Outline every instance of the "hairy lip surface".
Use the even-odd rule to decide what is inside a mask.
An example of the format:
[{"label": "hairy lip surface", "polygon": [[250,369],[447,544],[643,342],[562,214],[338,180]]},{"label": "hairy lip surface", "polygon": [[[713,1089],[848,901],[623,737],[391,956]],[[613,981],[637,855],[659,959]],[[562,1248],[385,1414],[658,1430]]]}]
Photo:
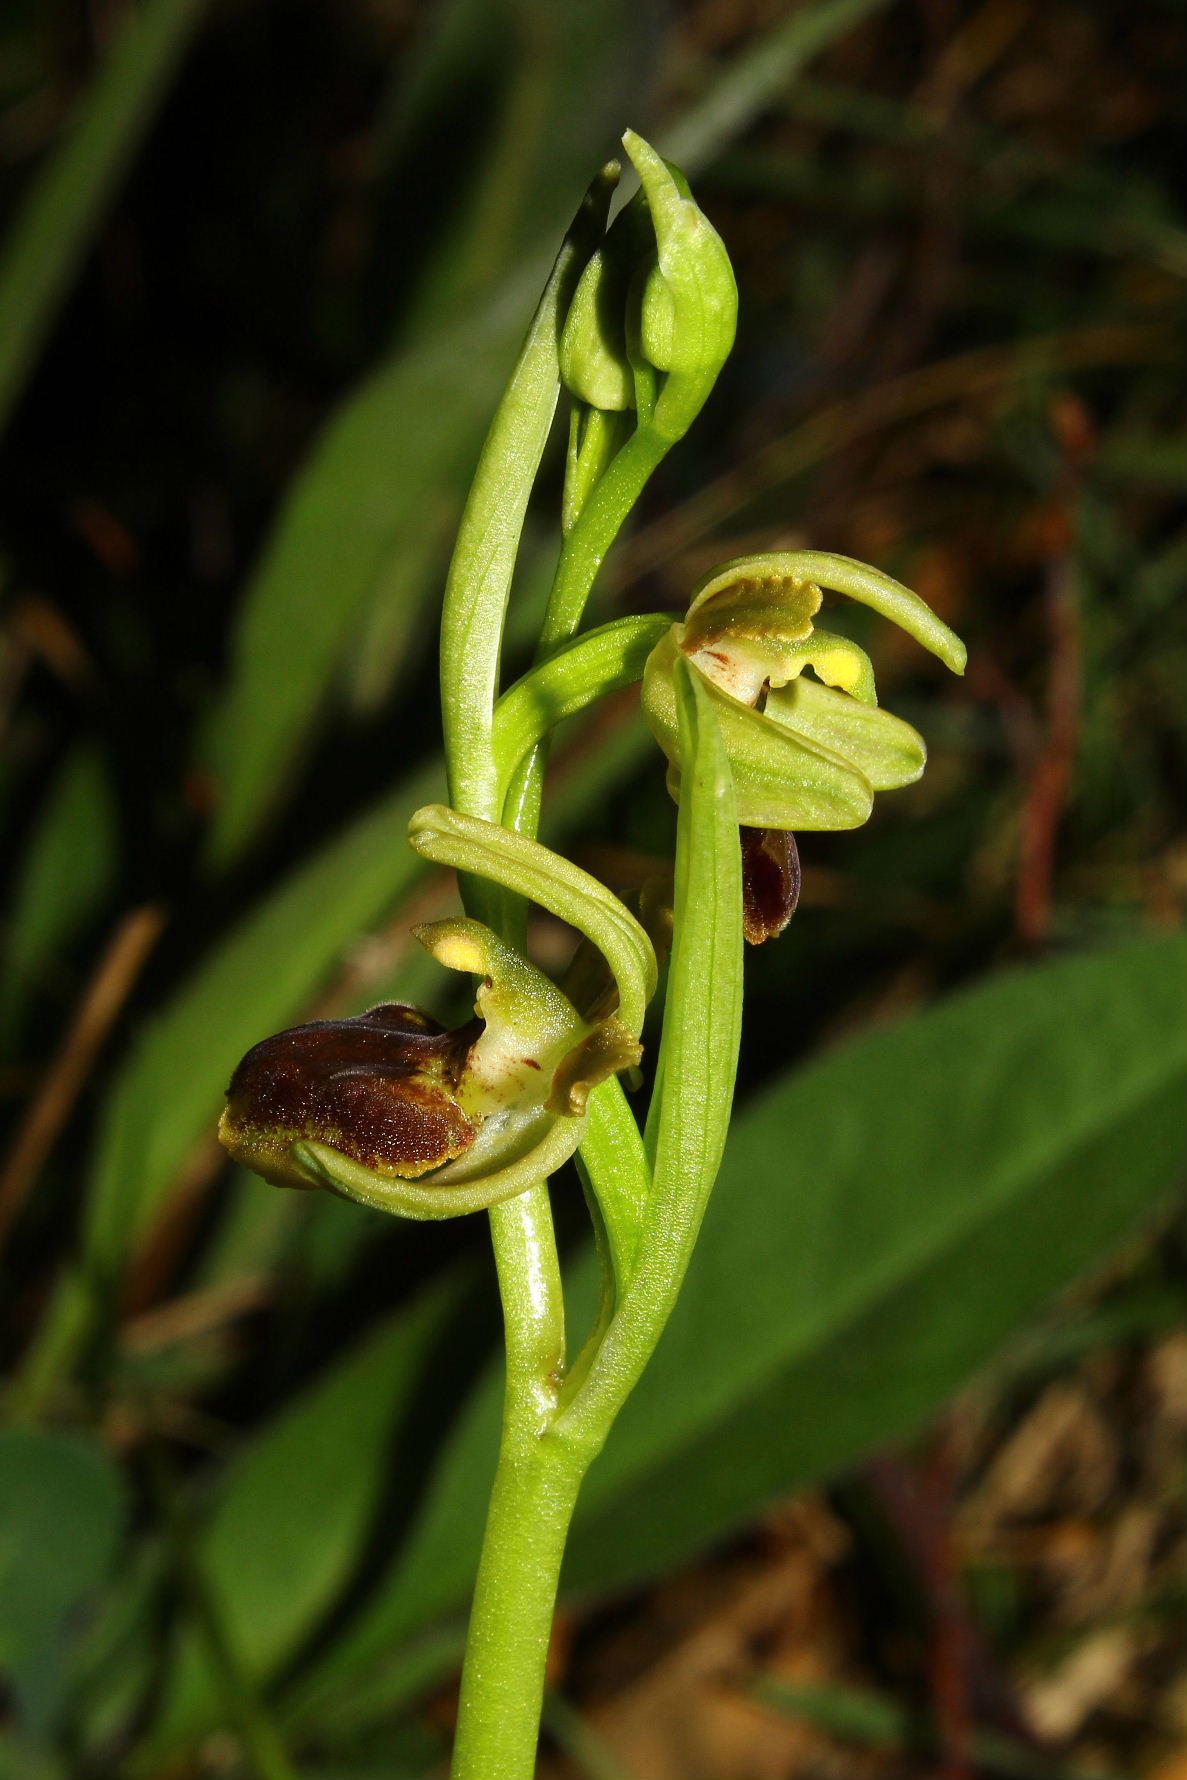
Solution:
[{"label": "hairy lip surface", "polygon": [[276,1034],[252,1048],[237,1067],[230,1085],[221,1133],[225,1147],[241,1162],[293,1184],[305,1184],[288,1172],[283,1161],[293,1142],[314,1140],[327,1144],[360,1164],[402,1178],[414,1178],[462,1154],[472,1143],[477,1128],[458,1103],[457,1086],[480,1021],[450,1032],[416,1009],[387,1003],[353,1018],[313,1022]]}]

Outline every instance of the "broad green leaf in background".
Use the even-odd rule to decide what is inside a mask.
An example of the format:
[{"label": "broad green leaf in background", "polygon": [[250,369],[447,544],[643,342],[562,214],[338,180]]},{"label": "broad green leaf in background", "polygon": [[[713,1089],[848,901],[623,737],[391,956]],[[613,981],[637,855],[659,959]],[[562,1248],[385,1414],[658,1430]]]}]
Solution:
[{"label": "broad green leaf in background", "polygon": [[[343,1362],[329,1369],[232,1464],[221,1484],[197,1553],[214,1600],[223,1608],[226,1630],[239,1659],[255,1674],[269,1673],[293,1654],[352,1575],[376,1526],[389,1478],[399,1471],[399,1434],[414,1397],[431,1370],[432,1350],[466,1282],[455,1273],[382,1325]],[[217,1692],[199,1636],[190,1633],[178,1653],[153,1743],[178,1745],[205,1722]],[[156,1757],[148,1750],[140,1757],[152,1769]]]},{"label": "broad green leaf in background", "polygon": [[1182,940],[1143,942],[1015,973],[892,1028],[871,1033],[767,1091],[738,1122],[704,1236],[709,1264],[695,1270],[663,1344],[592,1484],[568,1579],[577,1587],[640,1574],[686,1554],[776,1494],[796,1489],[915,1429],[1048,1298],[1102,1256],[1183,1177],[1187,1156],[1182,1090],[1187,1083],[1187,999]]},{"label": "broad green leaf in background", "polygon": [[11,1040],[29,996],[39,989],[53,990],[52,969],[80,926],[96,913],[111,886],[116,864],[116,815],[109,782],[99,754],[85,747],[68,756],[50,788],[21,863],[5,928],[3,968],[0,972],[0,1035]]},{"label": "broad green leaf in background", "polygon": [[59,147],[35,179],[0,255],[0,426],[2,430],[36,362],[37,355],[115,187],[138,148],[203,9],[204,0],[151,0],[131,11]]},{"label": "broad green leaf in background", "polygon": [[39,1738],[49,1729],[66,1681],[66,1657],[73,1618],[109,1572],[124,1519],[124,1494],[119,1472],[103,1450],[85,1436],[31,1428],[16,1428],[0,1433],[0,1679],[15,1701],[17,1730]]},{"label": "broad green leaf in background", "polygon": [[[917,1428],[1030,1314],[1118,1242],[1182,1176],[1185,997],[1180,940],[1147,940],[1009,974],[893,1026],[864,1035],[778,1082],[737,1118],[698,1250],[668,1332],[589,1478],[579,1509],[567,1575],[571,1587],[592,1588],[636,1578],[692,1553],[770,1500]],[[304,1722],[466,1597],[476,1557],[498,1420],[497,1383],[489,1379],[451,1440],[427,1501],[424,1519],[388,1582],[291,1703]],[[585,1280],[587,1311],[594,1291],[592,1263]]]}]

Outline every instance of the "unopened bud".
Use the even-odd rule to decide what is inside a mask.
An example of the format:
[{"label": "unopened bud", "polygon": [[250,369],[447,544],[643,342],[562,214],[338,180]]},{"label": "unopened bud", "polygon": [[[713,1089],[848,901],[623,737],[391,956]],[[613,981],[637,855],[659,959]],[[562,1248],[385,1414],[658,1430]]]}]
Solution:
[{"label": "unopened bud", "polygon": [[634,380],[627,353],[625,326],[626,281],[623,270],[603,248],[594,253],[581,275],[563,330],[559,348],[561,377],[571,394],[590,407],[607,412],[621,412],[634,406]]},{"label": "unopened bud", "polygon": [[662,436],[674,440],[682,437],[703,405],[734,342],[737,319],[737,288],[729,258],[722,240],[689,194],[687,183],[639,136],[628,130],[622,141],[640,179],[654,230],[656,259],[643,285],[639,324],[639,342],[645,359],[664,375],[650,422]]}]

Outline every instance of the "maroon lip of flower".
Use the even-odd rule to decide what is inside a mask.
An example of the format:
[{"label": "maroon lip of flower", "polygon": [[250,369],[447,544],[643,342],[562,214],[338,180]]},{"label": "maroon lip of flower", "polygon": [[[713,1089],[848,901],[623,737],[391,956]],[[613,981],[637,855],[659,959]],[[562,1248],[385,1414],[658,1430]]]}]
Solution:
[{"label": "maroon lip of flower", "polygon": [[472,1044],[483,1028],[477,1019],[452,1032],[411,1006],[384,1004],[352,1018],[312,1022],[274,1035],[250,1049],[233,1074],[219,1137],[232,1156],[276,1184],[308,1188],[310,1181],[293,1167],[288,1154],[294,1142],[315,1141],[331,1146],[358,1163],[398,1178],[414,1179],[466,1152],[478,1129],[459,1103],[458,1087]]},{"label": "maroon lip of flower", "polygon": [[743,897],[743,933],[748,944],[759,944],[782,933],[790,921],[798,902],[801,884],[801,867],[794,835],[789,831],[744,827],[740,828],[742,856]]}]

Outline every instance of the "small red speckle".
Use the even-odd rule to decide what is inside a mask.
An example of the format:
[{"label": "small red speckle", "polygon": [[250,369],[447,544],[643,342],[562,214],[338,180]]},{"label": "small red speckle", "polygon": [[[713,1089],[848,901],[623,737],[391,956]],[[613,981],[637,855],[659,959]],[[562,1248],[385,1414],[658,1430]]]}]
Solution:
[{"label": "small red speckle", "polygon": [[525,1066],[538,1071],[542,1068],[539,1062],[531,1058],[522,1059]]}]

